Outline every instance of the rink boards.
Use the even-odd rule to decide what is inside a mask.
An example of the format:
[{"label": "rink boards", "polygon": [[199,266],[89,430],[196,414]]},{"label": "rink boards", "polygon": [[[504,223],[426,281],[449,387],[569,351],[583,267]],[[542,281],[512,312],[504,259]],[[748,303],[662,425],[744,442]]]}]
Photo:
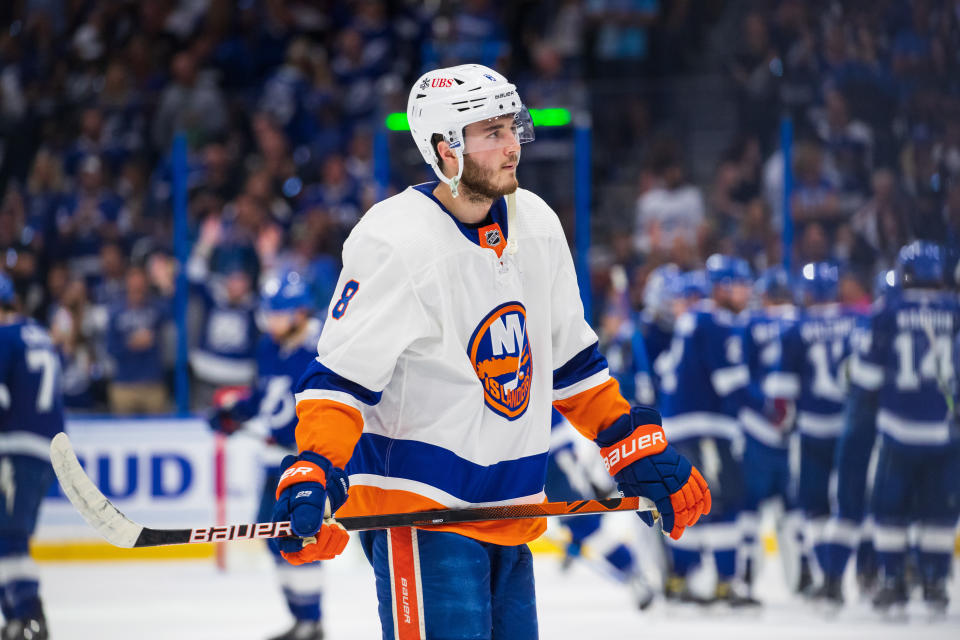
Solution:
[{"label": "rink boards", "polygon": [[[124,513],[136,522],[153,527],[175,528],[214,524],[218,521],[217,496],[215,489],[215,439],[206,421],[198,418],[81,418],[68,420],[66,430],[87,473],[104,494]],[[195,545],[137,550],[117,549],[100,539],[94,530],[87,525],[54,483],[41,509],[33,550],[37,559],[117,559],[210,557],[213,552],[212,545]],[[244,522],[253,520],[260,491],[261,474],[256,441],[240,437],[228,445],[230,461],[226,467],[228,493],[221,498],[229,516]]]},{"label": "rink boards", "polygon": [[[254,522],[261,491],[262,469],[265,462],[277,463],[282,453],[266,447],[256,438],[238,434],[226,440],[224,477],[227,490],[218,497],[215,481],[216,439],[202,418],[70,418],[66,428],[80,460],[90,477],[119,510],[138,523],[153,527],[184,528],[223,523]],[[115,548],[101,539],[85,522],[54,484],[42,506],[37,530],[32,546],[33,556],[39,560],[116,560],[209,558],[214,555],[213,544],[199,544],[129,550]],[[559,552],[553,526],[547,536],[531,545],[536,552]],[[768,553],[776,551],[776,541],[768,534],[764,545]]]}]

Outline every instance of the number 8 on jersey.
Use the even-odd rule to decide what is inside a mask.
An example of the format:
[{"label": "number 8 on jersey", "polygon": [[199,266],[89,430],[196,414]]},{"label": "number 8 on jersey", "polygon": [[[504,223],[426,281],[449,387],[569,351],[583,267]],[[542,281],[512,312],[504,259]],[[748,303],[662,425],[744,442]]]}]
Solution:
[{"label": "number 8 on jersey", "polygon": [[345,313],[350,301],[359,289],[359,283],[354,280],[350,280],[345,284],[341,295],[331,312],[331,316],[335,319],[340,319]]}]

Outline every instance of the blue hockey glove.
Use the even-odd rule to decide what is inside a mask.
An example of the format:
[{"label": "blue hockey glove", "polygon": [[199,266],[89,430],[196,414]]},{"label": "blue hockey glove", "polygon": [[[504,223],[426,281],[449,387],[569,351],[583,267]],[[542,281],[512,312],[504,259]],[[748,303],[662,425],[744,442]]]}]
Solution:
[{"label": "blue hockey glove", "polygon": [[227,409],[213,409],[207,415],[207,421],[212,431],[225,434],[230,435],[239,429],[242,423],[233,416],[231,410]]},{"label": "blue hockey glove", "polygon": [[249,394],[249,388],[242,386],[219,387],[214,393],[212,399],[213,407],[207,415],[207,420],[210,427],[213,431],[230,435],[236,431],[242,426],[243,418],[237,414],[234,410],[240,400]]},{"label": "blue hockey glove", "polygon": [[[283,556],[291,565],[330,559],[342,552],[350,537],[343,527],[335,522],[324,523],[346,501],[349,485],[346,474],[324,457],[311,451],[305,451],[298,456],[286,456],[280,465],[283,470],[277,489],[277,501],[273,513],[273,521],[278,522],[287,520],[291,521],[291,531],[298,537],[279,538],[274,541]],[[304,538],[316,538],[316,542],[305,543]]]},{"label": "blue hockey glove", "polygon": [[[683,456],[667,443],[659,412],[649,407],[636,407],[601,432],[595,440],[600,447],[605,466],[617,482],[618,488],[622,496],[642,496],[654,501],[662,519],[663,532],[678,540],[686,527],[695,524],[702,514],[709,514],[711,507],[711,497],[709,489],[700,472]],[[638,512],[639,516],[649,525],[653,525],[653,516],[648,512]]]}]

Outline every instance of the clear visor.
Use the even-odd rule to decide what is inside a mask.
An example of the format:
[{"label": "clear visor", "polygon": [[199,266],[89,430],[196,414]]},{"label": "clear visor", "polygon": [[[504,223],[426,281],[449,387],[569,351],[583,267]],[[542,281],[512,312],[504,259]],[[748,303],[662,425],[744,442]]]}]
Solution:
[{"label": "clear visor", "polygon": [[524,107],[519,112],[476,122],[466,125],[463,130],[464,146],[464,154],[468,154],[493,150],[514,146],[519,149],[519,145],[532,141],[534,137],[534,130],[532,120],[528,110]]}]

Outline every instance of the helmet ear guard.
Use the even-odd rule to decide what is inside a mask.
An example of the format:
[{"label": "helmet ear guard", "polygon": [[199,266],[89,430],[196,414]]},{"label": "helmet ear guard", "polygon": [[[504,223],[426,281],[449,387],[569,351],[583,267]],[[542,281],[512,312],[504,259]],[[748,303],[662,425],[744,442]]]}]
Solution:
[{"label": "helmet ear guard", "polygon": [[437,177],[449,186],[451,191],[451,195],[455,198],[460,194],[458,189],[464,168],[464,163],[463,159],[464,151],[464,146],[461,138],[463,133],[459,136],[454,132],[451,132],[449,140],[445,135],[444,139],[455,152],[457,159],[457,174],[452,178],[447,178],[440,167],[439,162],[433,164],[432,166]]}]

